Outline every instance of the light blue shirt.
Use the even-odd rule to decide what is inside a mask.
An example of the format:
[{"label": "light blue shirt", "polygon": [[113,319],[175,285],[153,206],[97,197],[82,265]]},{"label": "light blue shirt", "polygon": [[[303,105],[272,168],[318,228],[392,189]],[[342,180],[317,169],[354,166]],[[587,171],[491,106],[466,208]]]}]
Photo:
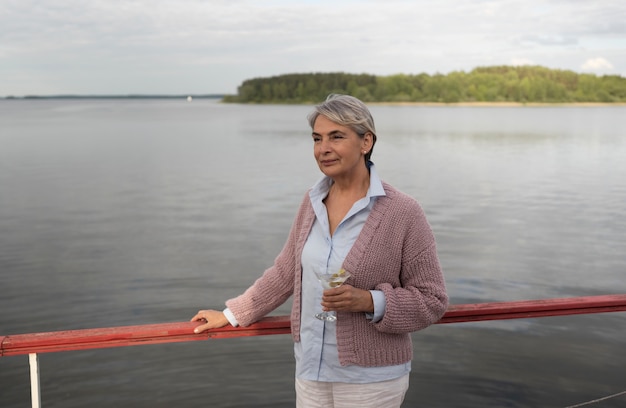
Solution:
[{"label": "light blue shirt", "polygon": [[[340,270],[344,260],[360,233],[372,209],[377,197],[385,195],[382,183],[376,172],[374,165],[370,162],[370,185],[366,196],[355,203],[331,236],[326,208],[323,202],[332,184],[332,180],[325,176],[310,190],[310,197],[316,218],[302,252],[302,299],[300,341],[294,344],[296,363],[296,377],[307,380],[331,382],[364,383],[383,381],[399,377],[410,372],[410,363],[393,366],[377,367],[340,366],[336,341],[336,323],[318,320],[313,316],[321,310],[321,300],[323,289],[315,275],[314,269],[322,269],[333,273]],[[385,295],[380,291],[373,290],[374,314],[363,313],[363,318],[378,321],[383,317],[385,310]]]},{"label": "light blue shirt", "polygon": [[[332,184],[332,180],[326,176],[313,186],[309,194],[316,217],[312,229],[304,246],[302,256],[302,297],[300,342],[294,343],[294,350],[296,362],[296,377],[306,380],[330,382],[365,383],[384,381],[400,377],[410,372],[412,363],[380,367],[340,366],[336,341],[336,323],[319,320],[313,316],[321,310],[321,301],[323,290],[313,270],[321,268],[331,272],[339,271],[345,259],[359,235],[373,207],[377,197],[385,195],[384,188],[373,164],[370,161],[370,185],[365,197],[356,202],[337,227],[331,237],[326,207],[323,202]],[[374,303],[374,313],[363,313],[363,318],[377,322],[385,315],[385,298],[382,291],[371,290]],[[232,326],[238,326],[236,319],[227,307],[224,312]]]}]

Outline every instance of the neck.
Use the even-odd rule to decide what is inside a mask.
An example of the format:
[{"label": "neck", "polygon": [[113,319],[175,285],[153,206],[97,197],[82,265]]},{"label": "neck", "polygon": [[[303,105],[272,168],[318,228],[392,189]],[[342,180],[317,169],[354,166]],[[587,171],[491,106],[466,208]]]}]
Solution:
[{"label": "neck", "polygon": [[330,190],[334,190],[334,193],[347,194],[359,194],[361,197],[366,195],[368,189],[370,184],[370,177],[368,169],[364,166],[363,168],[351,176],[339,178],[333,178],[333,183]]}]

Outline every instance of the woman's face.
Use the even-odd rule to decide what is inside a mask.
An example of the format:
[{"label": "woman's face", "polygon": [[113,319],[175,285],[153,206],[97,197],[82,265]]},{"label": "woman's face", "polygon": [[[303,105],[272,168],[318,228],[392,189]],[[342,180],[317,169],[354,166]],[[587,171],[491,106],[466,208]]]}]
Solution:
[{"label": "woman's face", "polygon": [[353,130],[348,127],[340,125],[330,120],[323,115],[319,115],[315,121],[313,129],[312,136],[314,143],[314,155],[321,171],[326,175],[332,178],[343,177],[348,176],[357,170],[362,170],[358,166],[365,167],[364,158],[364,152],[368,152],[371,147],[372,141],[371,133],[368,133],[362,138]]}]

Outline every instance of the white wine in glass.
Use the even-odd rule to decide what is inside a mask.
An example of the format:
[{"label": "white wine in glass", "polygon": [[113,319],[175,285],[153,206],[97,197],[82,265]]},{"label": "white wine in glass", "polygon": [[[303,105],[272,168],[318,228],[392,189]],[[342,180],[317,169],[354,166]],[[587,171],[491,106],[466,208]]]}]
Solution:
[{"label": "white wine in glass", "polygon": [[[342,268],[339,272],[334,273],[316,272],[317,277],[324,289],[329,289],[341,286],[351,275],[350,273],[346,271]],[[335,311],[323,311],[316,314],[315,317],[322,320],[333,322],[337,319]]]}]

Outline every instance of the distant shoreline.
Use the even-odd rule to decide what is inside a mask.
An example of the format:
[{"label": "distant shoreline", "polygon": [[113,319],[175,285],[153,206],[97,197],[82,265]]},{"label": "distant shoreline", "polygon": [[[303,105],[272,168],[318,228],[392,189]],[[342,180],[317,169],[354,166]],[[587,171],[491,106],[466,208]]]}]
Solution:
[{"label": "distant shoreline", "polygon": [[37,95],[15,96],[10,95],[0,98],[6,100],[24,100],[69,99],[181,99],[185,100],[191,97],[193,99],[223,99],[227,94],[191,94],[169,95],[158,95],[130,94],[128,95]]},{"label": "distant shoreline", "polygon": [[528,103],[518,102],[457,102],[453,103],[433,102],[368,102],[367,105],[374,106],[447,106],[470,107],[557,107],[561,106],[566,107],[598,107],[621,106],[626,106],[626,102],[556,102],[552,103],[544,102],[541,103],[537,102]]},{"label": "distant shoreline", "polygon": [[[599,107],[626,106],[626,102],[513,102],[507,101],[501,102],[490,101],[492,102],[452,102],[448,103],[442,102],[365,102],[369,106],[412,106],[435,107]],[[185,95],[55,95],[41,96],[37,95],[19,96],[10,96],[0,97],[0,100],[117,100],[121,99],[136,100],[156,100],[160,99],[177,100],[210,99],[223,99],[228,94],[207,94],[199,95],[187,94]],[[225,102],[223,103],[232,104],[254,105],[258,103]],[[259,103],[262,105],[284,105],[285,103],[275,102],[277,103]],[[316,103],[310,102],[303,105],[313,105]]]}]

